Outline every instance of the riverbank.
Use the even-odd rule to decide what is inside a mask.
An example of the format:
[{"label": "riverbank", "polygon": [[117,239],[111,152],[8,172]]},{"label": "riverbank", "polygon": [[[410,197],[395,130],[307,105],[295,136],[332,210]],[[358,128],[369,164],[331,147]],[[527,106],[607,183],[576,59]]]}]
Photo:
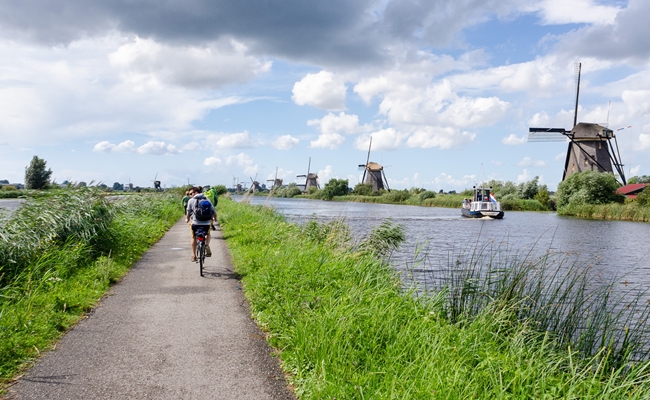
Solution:
[{"label": "riverbank", "polygon": [[555,346],[552,333],[537,333],[529,323],[513,320],[510,307],[490,307],[475,316],[450,319],[444,307],[443,296],[422,298],[414,297],[412,292],[404,292],[402,283],[392,270],[367,253],[357,251],[348,235],[335,222],[323,225],[308,223],[303,229],[288,223],[270,209],[223,201],[220,205],[220,221],[237,270],[243,277],[245,294],[251,303],[253,315],[267,333],[269,341],[279,352],[283,367],[300,398],[431,398],[444,397],[465,398],[647,398],[650,393],[650,383],[644,373],[645,364],[625,365],[610,369],[607,355],[582,360],[574,350]]},{"label": "riverbank", "polygon": [[118,281],[149,247],[159,239],[183,214],[177,194],[153,194],[129,196],[118,202],[110,202],[100,192],[90,189],[81,189],[47,193],[28,200],[11,215],[2,217],[0,243],[0,384],[5,384],[21,370],[32,363],[44,349],[50,348],[65,332],[82,318],[105,293],[113,282]]},{"label": "riverbank", "polygon": [[633,201],[622,204],[616,203],[597,205],[586,204],[576,205],[569,205],[558,210],[558,215],[571,216],[587,219],[595,219],[614,220],[640,222],[650,222],[650,206],[642,206]]}]

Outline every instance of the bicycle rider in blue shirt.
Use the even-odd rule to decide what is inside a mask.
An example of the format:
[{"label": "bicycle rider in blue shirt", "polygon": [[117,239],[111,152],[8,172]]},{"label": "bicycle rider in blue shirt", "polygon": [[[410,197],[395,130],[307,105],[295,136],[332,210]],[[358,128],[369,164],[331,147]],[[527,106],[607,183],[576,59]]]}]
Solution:
[{"label": "bicycle rider in blue shirt", "polygon": [[206,257],[210,257],[212,253],[209,246],[211,237],[210,234],[210,226],[212,222],[216,222],[216,211],[212,205],[212,219],[206,221],[202,221],[195,218],[194,212],[198,207],[199,202],[202,200],[207,199],[205,195],[201,193],[200,189],[197,187],[192,187],[190,190],[190,194],[191,198],[188,203],[185,220],[186,223],[189,223],[191,217],[191,227],[192,235],[191,244],[192,252],[191,261],[196,263],[196,245],[195,234],[198,229],[204,230],[206,237],[205,241],[206,245]]}]

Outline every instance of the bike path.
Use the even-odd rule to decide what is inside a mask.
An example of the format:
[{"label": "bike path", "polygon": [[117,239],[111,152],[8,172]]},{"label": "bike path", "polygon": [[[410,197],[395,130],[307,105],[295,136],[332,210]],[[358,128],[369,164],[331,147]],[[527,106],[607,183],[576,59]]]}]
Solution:
[{"label": "bike path", "polygon": [[114,286],[89,315],[63,337],[54,350],[47,353],[8,392],[7,399],[280,399],[294,399],[276,359],[272,356],[263,334],[252,319],[233,269],[227,247],[219,230],[212,232],[212,257],[206,258],[205,277],[200,277],[198,264],[190,262],[189,226],[180,220],[151,248],[122,280]]}]

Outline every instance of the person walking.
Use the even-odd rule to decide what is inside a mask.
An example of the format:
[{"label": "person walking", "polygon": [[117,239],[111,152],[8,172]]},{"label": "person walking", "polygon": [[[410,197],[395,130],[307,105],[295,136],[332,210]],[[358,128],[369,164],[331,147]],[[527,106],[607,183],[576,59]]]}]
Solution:
[{"label": "person walking", "polygon": [[191,232],[192,236],[191,241],[191,246],[192,252],[191,261],[196,263],[196,242],[195,237],[197,230],[202,229],[206,234],[206,257],[210,257],[212,254],[209,246],[211,238],[210,231],[210,227],[216,216],[216,211],[214,207],[204,194],[203,195],[198,187],[192,187],[190,190],[191,199],[188,201],[188,205],[186,213],[185,222],[189,223],[191,219]]},{"label": "person walking", "polygon": [[185,214],[187,211],[187,209],[188,203],[191,198],[190,194],[190,190],[189,189],[185,192],[185,196],[182,199],[182,204],[184,208]]}]

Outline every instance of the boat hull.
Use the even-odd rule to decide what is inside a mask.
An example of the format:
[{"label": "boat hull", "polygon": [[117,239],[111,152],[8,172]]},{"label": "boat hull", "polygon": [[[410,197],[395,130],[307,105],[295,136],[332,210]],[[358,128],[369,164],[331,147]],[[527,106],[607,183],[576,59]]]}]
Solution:
[{"label": "boat hull", "polygon": [[461,212],[462,216],[469,218],[480,218],[489,217],[493,219],[502,219],[504,215],[504,211],[471,211],[462,207]]}]

